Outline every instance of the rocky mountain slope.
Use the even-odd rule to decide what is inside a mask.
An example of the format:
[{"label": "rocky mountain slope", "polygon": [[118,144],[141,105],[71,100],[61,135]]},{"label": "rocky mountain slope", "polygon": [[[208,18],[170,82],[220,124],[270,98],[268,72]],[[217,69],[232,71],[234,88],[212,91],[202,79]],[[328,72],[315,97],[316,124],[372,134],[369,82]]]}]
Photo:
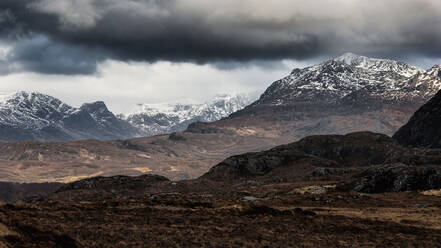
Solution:
[{"label": "rocky mountain slope", "polygon": [[[279,181],[284,182],[310,180],[315,177],[351,174],[372,168],[380,170],[380,167],[372,167],[376,165],[388,165],[398,163],[416,167],[436,166],[441,169],[441,149],[421,149],[407,148],[400,145],[392,138],[382,134],[367,132],[358,132],[345,135],[328,135],[310,136],[296,142],[276,147],[266,151],[238,155],[228,158],[212,168],[201,178],[224,181],[251,179],[264,182]],[[439,183],[430,180],[424,183],[419,183],[414,189],[418,187],[430,187],[426,185],[433,184],[432,189]],[[403,179],[409,179],[409,174],[404,174],[419,171],[402,170]]]},{"label": "rocky mountain slope", "polygon": [[127,122],[115,117],[107,108],[103,102],[98,102],[85,104],[79,108],[72,107],[51,96],[33,92],[18,92],[18,93],[0,96],[0,140],[7,141],[39,140],[62,141],[78,139],[99,139],[104,140],[121,139],[137,137],[145,134]]},{"label": "rocky mountain slope", "polygon": [[[432,99],[416,111],[407,124],[400,128],[393,136],[397,140],[404,145],[419,147],[428,147],[441,148],[441,132],[440,128],[441,122],[441,92],[438,92]],[[431,68],[431,72],[429,75],[434,77],[440,85],[441,83],[441,66]]]},{"label": "rocky mountain slope", "polygon": [[370,58],[348,53],[334,59],[312,66],[302,69],[294,69],[290,75],[273,83],[253,106],[254,107],[261,105],[272,105],[276,106],[287,105],[292,105],[302,102],[308,102],[315,103],[319,102],[330,103],[344,102],[344,98],[361,91],[368,89],[370,90],[369,94],[384,100],[393,100],[404,101],[409,100],[410,95],[404,95],[399,92],[408,86],[407,80],[425,70],[392,60]]},{"label": "rocky mountain slope", "polygon": [[290,75],[273,83],[261,96],[257,101],[240,111],[233,114],[225,121],[221,121],[217,126],[223,127],[237,126],[241,123],[247,123],[240,126],[249,129],[257,129],[262,128],[279,130],[277,135],[284,136],[288,135],[295,139],[301,138],[309,135],[334,133],[339,134],[364,130],[383,133],[391,135],[409,119],[412,113],[435,94],[441,87],[435,67],[426,71],[422,69],[400,62],[391,60],[370,58],[349,53],[322,63],[301,69],[294,69]]},{"label": "rocky mountain slope", "polygon": [[218,95],[209,101],[200,104],[196,103],[179,103],[149,104],[142,104],[139,112],[126,115],[121,115],[121,117],[133,125],[139,128],[149,135],[154,135],[182,131],[186,129],[188,125],[194,122],[211,122],[219,120],[230,115],[230,114],[242,109],[257,99],[257,94],[240,94],[232,95],[224,94],[222,95]]}]

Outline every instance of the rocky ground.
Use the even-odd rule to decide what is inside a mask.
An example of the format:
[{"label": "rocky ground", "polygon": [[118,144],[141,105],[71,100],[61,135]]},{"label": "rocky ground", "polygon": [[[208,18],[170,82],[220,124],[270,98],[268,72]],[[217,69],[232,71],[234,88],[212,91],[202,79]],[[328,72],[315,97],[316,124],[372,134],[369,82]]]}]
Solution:
[{"label": "rocky ground", "polygon": [[[39,196],[27,197],[22,201],[0,205],[0,247],[272,247],[437,247],[441,242],[441,150],[405,147],[386,135],[368,132],[361,132],[345,135],[312,136],[290,144],[279,146],[266,151],[242,154],[224,160],[198,179],[175,181],[157,175],[97,177],[82,180],[67,184],[52,185]],[[133,142],[130,149],[138,148]]]},{"label": "rocky ground", "polygon": [[149,186],[145,185],[140,188],[130,186],[110,188],[106,186],[83,186],[65,188],[46,199],[31,203],[5,204],[0,207],[0,247],[437,247],[441,242],[441,200],[439,191],[419,191],[394,193],[368,194],[338,190],[336,181],[318,181],[262,184],[248,180],[230,184],[205,180],[198,180],[174,182],[153,178]]}]

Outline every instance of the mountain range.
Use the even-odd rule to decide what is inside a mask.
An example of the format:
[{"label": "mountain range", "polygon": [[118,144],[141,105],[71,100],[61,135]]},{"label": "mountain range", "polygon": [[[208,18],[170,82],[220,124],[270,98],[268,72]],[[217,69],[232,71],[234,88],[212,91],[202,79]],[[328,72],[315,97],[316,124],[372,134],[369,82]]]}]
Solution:
[{"label": "mountain range", "polygon": [[214,122],[230,115],[230,114],[242,109],[257,99],[257,95],[253,93],[251,94],[223,94],[217,95],[212,99],[203,103],[181,103],[140,104],[140,110],[134,113],[123,115],[119,115],[122,119],[126,120],[131,124],[137,127],[149,136],[154,135],[182,131],[186,129],[192,122]]},{"label": "mountain range", "polygon": [[[0,143],[0,181],[41,182],[46,181],[67,182],[96,175],[139,175],[145,173],[152,173],[162,175],[174,180],[198,177],[229,156],[250,152],[258,152],[280,145],[293,142],[310,135],[327,134],[343,134],[362,131],[368,131],[392,135],[407,122],[413,113],[441,88],[441,67],[438,65],[426,70],[391,60],[370,58],[352,54],[347,54],[315,65],[301,69],[295,69],[287,77],[276,81],[254,102],[242,109],[214,122],[193,122],[182,132],[123,140],[103,141],[81,141],[54,143],[38,142]],[[172,114],[189,112],[174,110],[180,107],[170,107],[168,113]],[[82,108],[92,121],[91,109]],[[133,126],[127,121],[123,122],[143,133],[147,131]],[[151,112],[163,117],[161,112],[167,112],[160,109]],[[202,108],[192,106],[193,112],[200,113]],[[68,116],[78,110],[66,110]],[[220,106],[229,106],[222,102]]]},{"label": "mountain range", "polygon": [[113,140],[135,138],[185,130],[190,123],[198,121],[210,122],[218,120],[232,113],[241,109],[257,98],[249,94],[225,95],[218,95],[213,99],[202,104],[186,103],[142,105],[141,110],[134,114],[122,115],[116,115],[109,111],[104,102],[100,101],[84,104],[79,108],[74,108],[54,97],[36,92],[21,92],[0,95],[0,141],[23,141],[27,140],[50,141],[65,141],[85,139]]},{"label": "mountain range", "polygon": [[133,126],[117,117],[107,109],[106,105],[100,101],[92,103],[84,104],[79,108],[74,108],[51,96],[35,92],[19,92],[17,93],[4,95],[0,96],[0,140],[7,141],[42,140],[43,141],[64,141],[78,139],[94,139],[109,140],[143,136],[143,133]]},{"label": "mountain range", "polygon": [[178,102],[172,103],[140,104],[140,110],[133,113],[116,115],[110,112],[103,102],[87,103],[78,108],[74,108],[54,97],[34,92],[22,92],[0,96],[0,140],[9,141],[37,140],[42,141],[63,141],[83,139],[115,140],[149,136],[184,131],[190,126],[189,131],[195,131],[199,122],[208,123],[212,130],[217,128],[241,134],[250,133],[257,133],[262,136],[281,137],[281,143],[315,134],[336,133],[340,134],[365,130],[383,133],[391,135],[408,120],[411,114],[441,88],[441,66],[437,65],[427,70],[392,60],[371,58],[350,53],[346,53],[339,57],[303,69],[296,68],[286,77],[272,83],[259,98],[254,94],[219,95],[204,103]]}]

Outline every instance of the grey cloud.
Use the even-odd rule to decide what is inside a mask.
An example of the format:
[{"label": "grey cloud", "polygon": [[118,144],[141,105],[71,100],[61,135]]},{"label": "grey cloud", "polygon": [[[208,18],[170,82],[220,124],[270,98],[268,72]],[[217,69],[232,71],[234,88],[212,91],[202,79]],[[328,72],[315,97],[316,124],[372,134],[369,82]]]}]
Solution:
[{"label": "grey cloud", "polygon": [[64,74],[68,75],[83,74],[93,74],[96,70],[98,60],[102,60],[97,53],[88,52],[84,49],[57,43],[53,43],[44,36],[32,36],[32,37],[16,41],[12,47],[12,50],[8,53],[3,61],[3,69],[0,73],[6,74],[15,72],[28,71],[38,72],[48,74]]},{"label": "grey cloud", "polygon": [[[152,62],[161,60],[224,64],[230,62],[239,63],[260,60],[275,60],[287,58],[306,59],[327,55],[331,56],[348,51],[370,55],[395,58],[405,58],[409,56],[420,56],[437,57],[441,56],[441,2],[437,0],[388,0],[322,0],[318,1],[286,0],[263,1],[259,0],[229,0],[217,1],[195,0],[56,0],[1,0],[0,9],[7,10],[9,14],[8,26],[0,21],[0,33],[19,40],[37,35],[47,36],[51,43],[67,50],[65,57],[76,55],[72,60],[72,64],[67,67],[66,73],[88,73],[93,71],[96,60],[108,58],[127,61],[145,61]],[[21,54],[14,57],[26,63],[38,58],[31,50],[20,47],[23,51],[13,49]],[[28,69],[48,73],[63,73],[63,69],[50,70],[28,65]],[[91,71],[79,68],[78,72],[73,71],[74,64],[91,66]],[[51,63],[49,56],[44,63]]]}]

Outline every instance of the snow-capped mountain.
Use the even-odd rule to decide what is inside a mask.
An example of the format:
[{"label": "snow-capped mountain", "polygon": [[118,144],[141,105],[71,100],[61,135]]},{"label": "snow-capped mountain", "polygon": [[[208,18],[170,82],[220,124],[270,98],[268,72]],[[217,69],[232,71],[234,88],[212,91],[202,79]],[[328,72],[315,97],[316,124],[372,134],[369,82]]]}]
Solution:
[{"label": "snow-capped mountain", "polygon": [[433,67],[422,73],[419,73],[408,81],[408,88],[412,89],[416,89],[416,95],[426,96],[427,99],[435,95],[441,88],[441,65],[434,65]]},{"label": "snow-capped mountain", "polygon": [[[261,96],[257,101],[243,109],[230,115],[230,124],[243,123],[242,118],[249,124],[242,128],[251,129],[251,125],[257,126],[261,130],[271,130],[273,126],[275,132],[282,133],[284,137],[300,138],[310,135],[336,133],[342,134],[357,131],[371,131],[392,134],[401,126],[405,124],[413,113],[441,89],[441,66],[438,65],[426,70],[397,61],[386,59],[371,58],[350,53],[306,68],[296,68],[286,77],[274,82]],[[223,126],[227,125],[224,120]]]},{"label": "snow-capped mountain", "polygon": [[369,89],[372,95],[381,95],[386,99],[390,99],[401,94],[401,90],[408,86],[408,80],[417,75],[425,73],[423,69],[408,65],[406,63],[384,59],[377,59],[356,55],[351,53],[347,53],[337,58],[312,66],[302,69],[294,69],[290,75],[273,83],[255,104],[284,105],[290,105],[299,102],[323,102],[332,103],[337,101],[350,94],[360,90]]},{"label": "snow-capped mountain", "polygon": [[134,126],[138,127],[150,135],[163,134],[178,131],[182,131],[186,129],[188,125],[194,122],[213,122],[225,117],[245,107],[257,99],[257,94],[253,93],[249,94],[226,94],[218,95],[209,101],[202,103],[187,102],[183,103],[146,104],[141,104],[141,110],[121,117],[125,119]]},{"label": "snow-capped mountain", "polygon": [[125,121],[114,116],[107,108],[103,102],[97,102],[88,104],[84,104],[81,108],[74,108],[51,96],[35,92],[26,92],[22,91],[14,94],[2,94],[0,97],[0,140],[5,141],[36,140],[62,140],[87,139],[92,138],[106,140],[136,137],[143,135],[143,133]]}]

